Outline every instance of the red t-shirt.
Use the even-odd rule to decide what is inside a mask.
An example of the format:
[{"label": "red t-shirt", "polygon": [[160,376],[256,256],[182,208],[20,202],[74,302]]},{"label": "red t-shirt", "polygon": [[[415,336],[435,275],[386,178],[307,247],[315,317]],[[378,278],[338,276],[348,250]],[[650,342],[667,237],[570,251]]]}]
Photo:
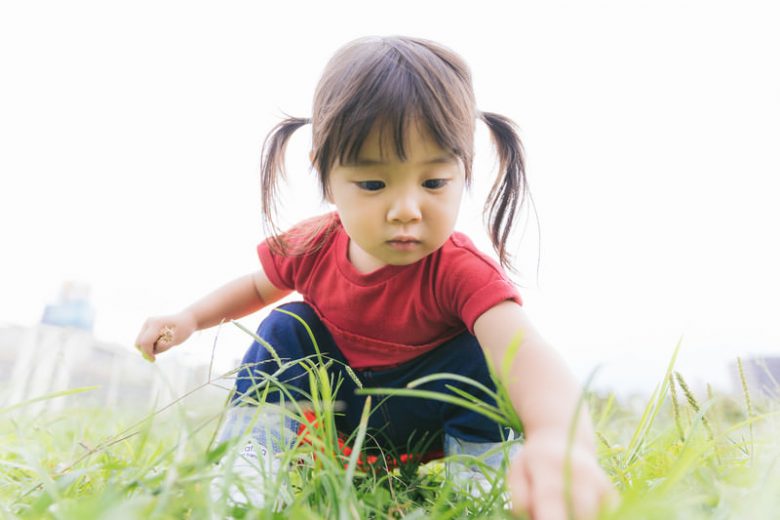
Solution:
[{"label": "red t-shirt", "polygon": [[273,253],[266,240],[257,246],[257,251],[264,270],[272,284],[279,288],[295,290],[311,305],[331,334],[350,366],[356,369],[385,368],[398,365],[427,352],[467,330],[473,334],[473,324],[481,314],[502,301],[509,300],[522,304],[520,296],[497,263],[477,249],[466,235],[455,231],[440,249],[413,264],[400,266],[388,265],[367,274],[360,273],[348,260],[349,238],[334,212],[325,218],[333,218],[334,226],[319,250],[300,255],[284,256]]}]

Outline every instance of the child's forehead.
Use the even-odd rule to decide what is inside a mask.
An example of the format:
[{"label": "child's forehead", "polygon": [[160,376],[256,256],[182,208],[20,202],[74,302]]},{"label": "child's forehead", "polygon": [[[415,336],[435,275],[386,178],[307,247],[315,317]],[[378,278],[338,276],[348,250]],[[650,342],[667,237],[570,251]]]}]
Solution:
[{"label": "child's forehead", "polygon": [[398,132],[389,125],[375,124],[366,136],[357,154],[357,159],[380,160],[394,159],[399,160],[406,160],[410,158],[429,157],[448,155],[451,151],[443,149],[433,136],[429,128],[423,123],[413,120],[408,122],[402,132]]}]

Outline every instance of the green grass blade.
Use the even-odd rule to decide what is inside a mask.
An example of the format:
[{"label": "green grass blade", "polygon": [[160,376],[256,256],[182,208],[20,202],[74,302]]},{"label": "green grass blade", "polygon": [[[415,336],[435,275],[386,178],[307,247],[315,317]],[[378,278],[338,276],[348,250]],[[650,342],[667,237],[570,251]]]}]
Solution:
[{"label": "green grass blade", "polygon": [[497,408],[487,405],[476,405],[467,400],[438,392],[421,390],[388,388],[364,388],[355,392],[359,395],[384,395],[426,398],[460,406],[489,418],[495,422],[504,425],[508,423],[507,419]]},{"label": "green grass blade", "polygon": [[231,320],[231,323],[247,334],[251,336],[256,342],[264,347],[271,355],[278,365],[281,367],[283,363],[280,357],[273,346],[254,332],[247,328],[239,322],[235,320]]},{"label": "green grass blade", "polygon": [[345,476],[345,492],[352,487],[356,468],[366,434],[372,398],[370,396],[366,398],[360,420],[352,450],[348,463],[347,470]]},{"label": "green grass blade", "polygon": [[60,397],[68,396],[91,391],[101,387],[97,386],[88,386],[86,387],[81,387],[54,392],[30,399],[7,407],[0,408],[0,415],[25,407],[33,403],[52,399]]},{"label": "green grass blade", "polygon": [[668,392],[669,382],[682,342],[682,337],[681,337],[674,350],[660,387],[657,387],[647,405],[626,451],[626,454],[623,460],[623,467],[625,468],[633,462],[657,416],[662,406]]},{"label": "green grass blade", "polygon": [[461,382],[477,388],[493,399],[498,401],[498,396],[496,392],[491,390],[479,382],[475,380],[459,374],[444,372],[446,373],[437,373],[419,378],[407,384],[405,388],[413,389],[417,387],[433,381],[444,380],[452,380]]},{"label": "green grass blade", "polygon": [[523,338],[523,330],[521,329],[515,334],[503,355],[501,363],[501,369],[502,381],[509,381],[509,373],[513,362],[521,346]]}]

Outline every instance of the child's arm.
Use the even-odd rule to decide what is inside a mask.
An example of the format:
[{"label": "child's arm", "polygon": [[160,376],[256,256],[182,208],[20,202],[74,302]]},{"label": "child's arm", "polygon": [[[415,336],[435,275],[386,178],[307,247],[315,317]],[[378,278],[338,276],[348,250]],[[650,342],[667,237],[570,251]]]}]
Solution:
[{"label": "child's arm", "polygon": [[[525,444],[517,458],[511,463],[508,479],[508,485],[515,513],[527,512],[535,519],[568,519],[565,494],[564,465],[569,431],[582,390],[561,359],[532,326],[521,306],[511,301],[506,301],[488,310],[477,319],[474,326],[476,337],[500,375],[504,353],[519,331],[522,335],[521,345],[508,371],[508,380],[503,381],[525,428]],[[588,518],[594,516],[603,500],[611,498],[614,492],[608,479],[597,463],[593,427],[584,405],[576,424],[576,431],[571,449],[571,507],[577,518]]]},{"label": "child's arm", "polygon": [[262,268],[257,272],[246,275],[230,282],[199,300],[177,314],[148,318],[144,324],[136,340],[136,346],[149,361],[154,361],[154,356],[167,350],[185,341],[194,331],[214,326],[224,320],[236,319],[249,314],[287,295],[290,291],[277,288],[269,280]]}]

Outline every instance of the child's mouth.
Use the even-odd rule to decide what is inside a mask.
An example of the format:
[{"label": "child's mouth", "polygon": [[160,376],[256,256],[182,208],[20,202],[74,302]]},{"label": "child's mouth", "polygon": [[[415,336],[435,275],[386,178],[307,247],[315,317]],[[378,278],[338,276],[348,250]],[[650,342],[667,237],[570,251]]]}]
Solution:
[{"label": "child's mouth", "polygon": [[394,239],[387,242],[391,247],[397,250],[403,251],[407,251],[412,250],[420,245],[420,241],[415,239]]}]

